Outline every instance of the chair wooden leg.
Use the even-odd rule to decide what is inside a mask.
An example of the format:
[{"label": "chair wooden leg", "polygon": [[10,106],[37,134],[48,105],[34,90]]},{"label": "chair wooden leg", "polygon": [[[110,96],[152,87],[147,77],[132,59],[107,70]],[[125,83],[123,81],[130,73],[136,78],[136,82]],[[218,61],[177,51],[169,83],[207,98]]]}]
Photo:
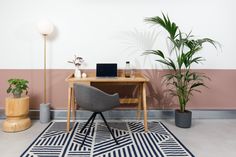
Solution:
[{"label": "chair wooden leg", "polygon": [[87,136],[89,133],[95,118],[97,113],[93,113],[95,114],[93,117],[92,122],[91,122],[88,130],[87,131],[82,143],[79,148],[80,151],[85,141]]},{"label": "chair wooden leg", "polygon": [[116,143],[117,144],[119,144],[113,133],[110,128],[108,124],[107,123],[107,122],[104,117],[102,113],[100,111],[99,113],[101,116],[104,122],[112,136]]},{"label": "chair wooden leg", "polygon": [[94,117],[95,115],[96,117],[96,113],[93,113],[90,117],[89,119],[80,131],[81,134],[83,131],[89,123]]}]

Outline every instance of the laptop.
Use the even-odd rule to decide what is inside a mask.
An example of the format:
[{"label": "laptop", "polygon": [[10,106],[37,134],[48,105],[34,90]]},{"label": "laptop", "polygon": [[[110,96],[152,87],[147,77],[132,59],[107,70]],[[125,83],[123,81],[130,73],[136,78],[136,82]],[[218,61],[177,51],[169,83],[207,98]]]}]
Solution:
[{"label": "laptop", "polygon": [[117,77],[117,63],[97,63],[96,66],[96,77]]}]

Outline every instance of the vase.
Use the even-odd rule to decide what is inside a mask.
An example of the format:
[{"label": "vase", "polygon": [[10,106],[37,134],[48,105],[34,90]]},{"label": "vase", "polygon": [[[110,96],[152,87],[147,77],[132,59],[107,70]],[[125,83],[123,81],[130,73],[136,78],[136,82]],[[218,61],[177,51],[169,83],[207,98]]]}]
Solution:
[{"label": "vase", "polygon": [[77,78],[81,78],[81,72],[79,68],[77,67],[76,66],[74,76]]}]

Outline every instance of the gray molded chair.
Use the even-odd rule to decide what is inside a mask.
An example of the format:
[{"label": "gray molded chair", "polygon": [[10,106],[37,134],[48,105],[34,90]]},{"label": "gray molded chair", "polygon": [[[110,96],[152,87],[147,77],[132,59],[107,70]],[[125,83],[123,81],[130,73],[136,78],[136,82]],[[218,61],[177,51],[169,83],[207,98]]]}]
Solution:
[{"label": "gray molded chair", "polygon": [[74,84],[74,86],[76,102],[82,108],[89,111],[92,111],[93,113],[86,123],[80,131],[81,134],[83,131],[90,122],[90,125],[88,129],[81,145],[80,148],[82,147],[84,143],[92,125],[97,114],[100,114],[104,122],[112,136],[116,143],[118,144],[118,142],[106,121],[102,113],[103,112],[111,109],[120,105],[118,92],[112,95],[110,95],[94,87],[81,84]]}]

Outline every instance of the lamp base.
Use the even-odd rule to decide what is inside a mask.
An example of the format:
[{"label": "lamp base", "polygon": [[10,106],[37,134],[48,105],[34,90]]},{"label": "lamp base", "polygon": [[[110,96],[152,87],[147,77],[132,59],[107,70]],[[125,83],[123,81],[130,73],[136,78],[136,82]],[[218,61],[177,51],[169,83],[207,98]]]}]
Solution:
[{"label": "lamp base", "polygon": [[40,122],[42,123],[46,123],[50,122],[51,119],[50,114],[50,103],[41,103],[40,106]]}]

